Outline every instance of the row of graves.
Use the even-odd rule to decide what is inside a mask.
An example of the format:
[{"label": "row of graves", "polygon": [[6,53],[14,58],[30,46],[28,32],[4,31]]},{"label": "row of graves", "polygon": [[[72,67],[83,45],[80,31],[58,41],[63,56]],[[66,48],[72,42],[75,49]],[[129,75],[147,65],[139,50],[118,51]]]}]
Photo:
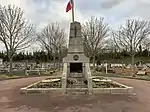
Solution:
[{"label": "row of graves", "polygon": [[42,63],[38,64],[34,63],[28,63],[27,70],[26,68],[26,73],[24,74],[29,75],[35,75],[33,74],[40,75],[50,75],[54,73],[58,70],[62,69],[62,63]]},{"label": "row of graves", "polygon": [[[122,64],[118,63],[114,64],[107,64],[105,63],[104,65],[96,66],[99,68],[105,67],[106,69],[106,65],[108,69],[107,72],[109,73],[113,73],[127,75],[132,74],[133,70],[132,69],[132,65],[130,64]],[[150,75],[150,63],[146,63],[144,64],[138,63],[140,64],[135,64],[134,67],[134,74],[139,75]]]},{"label": "row of graves", "polygon": [[[18,75],[48,75],[53,74],[56,70],[62,69],[63,64],[61,63],[52,63],[54,62],[48,63],[50,62],[44,63],[39,63],[24,61],[26,62],[14,62],[13,65],[13,74]],[[95,66],[97,67],[97,71],[102,71],[102,68],[106,68],[107,65],[107,72],[110,73],[122,74],[127,75],[132,74],[132,68],[131,64],[115,63],[105,63],[98,65],[96,64]],[[146,64],[139,63],[137,64],[135,64],[134,71],[135,74],[140,75],[150,75],[150,63],[144,63]],[[2,58],[1,60],[0,58],[0,74],[8,74],[9,72],[9,62],[3,62]],[[93,64],[90,64],[91,68],[93,67]]]},{"label": "row of graves", "polygon": [[[29,62],[25,61],[27,62],[14,62],[12,66],[13,72],[12,74],[17,75],[48,75],[52,74],[59,69],[63,68],[62,67],[62,63],[52,63],[54,62],[48,63],[49,62],[45,63],[38,63],[38,64],[34,62]],[[4,62],[0,63],[0,74],[8,74],[9,72],[9,62]]]}]

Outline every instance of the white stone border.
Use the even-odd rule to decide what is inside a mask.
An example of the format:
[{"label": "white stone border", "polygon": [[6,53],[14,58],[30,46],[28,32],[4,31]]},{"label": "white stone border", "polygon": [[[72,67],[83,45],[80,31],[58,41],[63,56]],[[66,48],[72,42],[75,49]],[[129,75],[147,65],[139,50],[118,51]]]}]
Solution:
[{"label": "white stone border", "polygon": [[42,80],[37,82],[36,82],[30,85],[20,89],[20,92],[23,93],[40,93],[53,92],[53,91],[56,92],[62,92],[62,88],[30,88],[30,87],[35,85],[43,81],[43,80],[47,80],[45,79]]},{"label": "white stone border", "polygon": [[[130,87],[123,84],[121,84],[117,82],[111,80],[111,83],[113,83],[121,86],[125,88],[92,88],[92,94],[133,94],[133,87]],[[64,88],[29,88],[32,86],[37,84],[41,82],[44,80],[46,79],[44,79],[41,81],[39,81],[32,84],[26,87],[20,89],[21,93],[42,93],[53,92],[60,93],[64,93]],[[73,91],[81,89],[81,91],[84,90],[88,90],[88,88],[66,88],[66,90],[73,90]],[[110,82],[110,78],[109,81],[107,82]],[[106,77],[105,79],[107,79]]]},{"label": "white stone border", "polygon": [[26,90],[30,87],[37,84],[41,82],[42,81],[37,81],[39,82],[36,82],[30,85],[20,89],[21,91]]},{"label": "white stone border", "polygon": [[51,92],[62,93],[62,88],[32,88],[28,89],[20,90],[22,94],[23,93],[47,93]]},{"label": "white stone border", "polygon": [[92,93],[95,94],[133,94],[133,88],[131,87],[127,87],[129,88],[93,88],[93,89]]},{"label": "white stone border", "polygon": [[[93,91],[92,90],[93,94],[133,94],[133,87],[130,87],[123,84],[121,84],[117,82],[111,80],[111,84],[112,83],[116,84],[125,88],[94,88],[92,89]],[[109,80],[108,82],[110,82]]]}]

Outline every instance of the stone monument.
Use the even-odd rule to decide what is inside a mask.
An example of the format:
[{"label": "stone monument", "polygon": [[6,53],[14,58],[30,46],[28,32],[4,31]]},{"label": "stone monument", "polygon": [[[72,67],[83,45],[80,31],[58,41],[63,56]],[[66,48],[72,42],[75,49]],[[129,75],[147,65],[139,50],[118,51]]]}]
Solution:
[{"label": "stone monument", "polygon": [[63,89],[65,93],[69,90],[75,91],[79,90],[79,91],[83,90],[90,93],[90,92],[92,88],[92,84],[91,73],[89,63],[89,58],[87,58],[84,54],[83,42],[82,37],[81,30],[81,26],[79,22],[72,22],[70,26],[70,30],[69,43],[68,52],[67,56],[63,59],[63,70],[62,83]]},{"label": "stone monument", "polygon": [[[70,29],[69,42],[68,52],[67,56],[63,59],[63,70],[62,77],[57,79],[49,80],[51,79],[44,80],[40,82],[38,82],[24,88],[21,88],[21,92],[25,93],[34,91],[41,92],[52,92],[75,93],[81,93],[98,94],[102,93],[111,94],[122,94],[132,92],[133,87],[128,87],[124,85],[117,83],[111,81],[104,78],[100,79],[95,77],[92,77],[91,74],[89,60],[84,54],[84,50],[82,37],[81,30],[81,26],[79,22],[74,21],[74,4],[74,0],[73,0],[67,4],[71,4],[72,4],[71,8],[69,5],[67,5],[66,12],[67,12],[72,9],[72,21],[73,21],[70,25]],[[46,82],[48,82],[44,85],[47,86],[47,83],[49,83],[47,88],[37,88],[40,83],[43,85],[43,81]],[[105,82],[110,83],[106,85],[108,88],[101,87],[104,85],[101,83],[101,82]],[[114,84],[116,88],[109,87],[109,85],[110,84]],[[120,87],[122,88],[118,88],[118,86]]]}]

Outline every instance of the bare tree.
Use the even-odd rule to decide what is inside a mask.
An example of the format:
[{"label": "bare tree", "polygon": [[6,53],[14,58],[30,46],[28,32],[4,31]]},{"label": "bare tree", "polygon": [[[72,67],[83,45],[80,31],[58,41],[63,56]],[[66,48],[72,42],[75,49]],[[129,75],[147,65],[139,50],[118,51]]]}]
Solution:
[{"label": "bare tree", "polygon": [[113,39],[111,38],[107,39],[105,42],[106,46],[103,48],[106,50],[111,54],[112,54],[113,61],[117,55],[117,54],[119,51]]},{"label": "bare tree", "polygon": [[52,23],[50,24],[44,28],[42,32],[41,32],[37,35],[37,39],[41,46],[41,47],[45,48],[46,51],[47,49],[48,54],[52,54],[53,55],[54,65],[54,69],[55,67],[56,57],[58,57],[60,61],[63,57],[62,53],[64,53],[63,51],[66,45],[65,34],[65,30],[59,27],[61,26],[57,23]]},{"label": "bare tree", "polygon": [[118,31],[114,32],[113,33],[114,41],[120,50],[125,50],[131,55],[132,59],[132,76],[135,76],[134,71],[134,59],[136,52],[141,44],[142,41],[150,35],[150,23],[147,21],[136,19],[128,19],[126,22],[126,24],[121,26]]},{"label": "bare tree", "polygon": [[61,48],[59,48],[58,52],[58,56],[59,66],[59,70],[61,66],[60,65],[62,61],[62,60],[66,55],[67,57],[67,47],[64,43],[64,46],[63,44]]},{"label": "bare tree", "polygon": [[21,8],[9,5],[7,6],[0,6],[0,40],[5,46],[7,53],[7,55],[9,59],[10,65],[9,70],[9,74],[12,74],[12,66],[13,58],[14,54],[18,51],[26,48],[30,46],[30,44],[33,39],[32,37],[34,36],[34,27],[33,25],[29,25],[27,20],[24,19],[23,16],[24,13],[23,12],[21,9]]},{"label": "bare tree", "polygon": [[104,21],[104,18],[99,18],[91,17],[91,19],[82,26],[82,30],[84,41],[84,46],[85,54],[90,58],[92,58],[93,62],[93,68],[95,72],[95,58],[98,53],[99,55],[99,53],[101,50],[104,44],[103,43],[105,39],[108,35],[109,30],[108,23],[107,25]]},{"label": "bare tree", "polygon": [[142,44],[141,44],[143,48],[147,50],[148,52],[148,56],[147,54],[148,58],[150,56],[149,51],[150,53],[150,38],[145,38],[142,42]]}]

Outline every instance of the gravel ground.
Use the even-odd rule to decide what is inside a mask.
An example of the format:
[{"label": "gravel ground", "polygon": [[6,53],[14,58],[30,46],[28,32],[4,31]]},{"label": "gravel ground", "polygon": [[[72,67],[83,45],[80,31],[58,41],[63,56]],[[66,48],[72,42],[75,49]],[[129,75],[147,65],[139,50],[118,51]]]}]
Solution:
[{"label": "gravel ground", "polygon": [[0,81],[0,112],[150,112],[150,82],[141,80],[126,79],[120,78],[110,78],[112,79],[127,85],[129,86],[133,86],[134,87],[134,91],[136,95],[88,95],[72,95],[52,94],[54,93],[48,94],[20,94],[20,93],[19,89],[28,85],[34,82],[35,82],[48,77],[31,77],[33,78],[16,79],[10,80]]}]

